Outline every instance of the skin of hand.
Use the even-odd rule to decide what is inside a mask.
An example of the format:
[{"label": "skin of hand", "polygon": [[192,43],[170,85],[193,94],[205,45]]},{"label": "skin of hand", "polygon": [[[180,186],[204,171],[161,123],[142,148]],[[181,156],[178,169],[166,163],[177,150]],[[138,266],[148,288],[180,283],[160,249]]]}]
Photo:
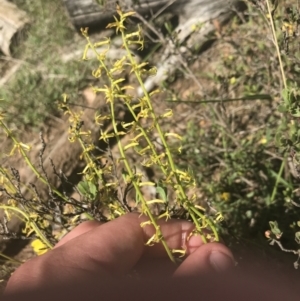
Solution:
[{"label": "skin of hand", "polygon": [[149,225],[142,228],[140,224],[148,218],[131,213],[104,224],[97,222],[86,222],[80,225],[63,238],[52,250],[23,264],[16,271],[9,280],[5,293],[5,301],[20,300],[26,301],[45,300],[119,300],[123,299],[128,300],[188,300],[217,300],[226,297],[236,300],[265,300],[266,296],[278,300],[284,300],[279,298],[294,300],[288,287],[272,287],[272,283],[263,278],[261,283],[251,276],[239,275],[229,272],[234,262],[230,249],[219,243],[204,244],[199,235],[186,239],[194,228],[191,222],[178,220],[160,221],[159,225],[168,245],[172,249],[186,249],[186,256],[180,265],[173,264],[167,256],[166,252],[161,244],[156,244],[150,247],[145,245],[147,241],[155,232],[153,226]]}]

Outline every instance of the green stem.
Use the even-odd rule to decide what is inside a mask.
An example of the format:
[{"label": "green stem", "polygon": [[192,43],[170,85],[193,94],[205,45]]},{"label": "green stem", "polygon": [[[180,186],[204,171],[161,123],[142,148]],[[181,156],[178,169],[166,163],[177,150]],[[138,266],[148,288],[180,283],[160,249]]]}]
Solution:
[{"label": "green stem", "polygon": [[85,145],[80,135],[80,133],[77,138],[83,150],[85,159],[88,165],[92,167],[98,178],[99,180],[100,178],[101,182],[105,184],[105,180],[102,173],[96,168],[94,162],[91,157],[89,153],[86,149]]},{"label": "green stem", "polygon": [[[121,141],[120,137],[117,134],[117,129],[115,113],[114,106],[114,102],[113,95],[111,100],[110,98],[112,122],[118,146],[121,156],[123,162],[131,180],[140,200],[142,201],[142,204],[146,214],[149,218],[153,226],[154,226],[158,237],[162,237],[161,242],[165,249],[168,255],[172,262],[176,262],[171,250],[170,249],[166,243],[159,226],[157,225],[156,221],[147,205],[143,195],[138,184],[134,179],[134,175],[131,168],[124,151]],[[112,91],[114,88],[114,84],[111,79]]]},{"label": "green stem", "polygon": [[[182,185],[176,170],[173,158],[170,150],[166,141],[162,130],[159,124],[151,102],[149,94],[145,87],[142,79],[139,72],[134,68],[135,75],[141,87],[145,97],[147,101],[148,108],[150,109],[151,116],[155,125],[155,127],[159,135],[167,155],[168,160],[171,171],[173,173],[176,180],[177,186],[179,190],[181,202],[182,205],[188,202],[188,199]],[[124,42],[124,46],[128,54],[128,56],[132,66],[137,65],[132,55],[128,45],[126,42],[126,38],[124,30],[121,30],[122,38]],[[198,225],[198,219],[194,215],[194,211],[188,210],[194,222]],[[208,219],[204,215],[199,212],[199,213],[204,220]],[[216,231],[215,226],[210,223],[213,229],[214,234]],[[204,242],[206,242],[205,236],[203,238]],[[189,209],[190,205],[186,208]]]},{"label": "green stem", "polygon": [[40,229],[38,227],[34,221],[32,221],[30,217],[23,211],[17,207],[10,206],[4,205],[0,205],[0,209],[6,210],[10,210],[15,211],[22,215],[27,221],[35,232],[38,237],[43,241],[48,248],[52,249],[53,247],[52,245],[44,235]]},{"label": "green stem", "polygon": [[[215,239],[215,241],[219,241],[219,237],[218,232],[217,232],[215,227],[209,218],[205,218],[205,220],[208,224],[211,229],[212,229]],[[203,219],[203,215],[195,208],[192,206],[191,205],[191,210],[202,219]],[[205,241],[206,243],[206,238],[204,238],[204,243]],[[201,236],[201,232],[200,234],[202,239],[203,239],[202,234]]]},{"label": "green stem", "polygon": [[23,262],[17,260],[6,255],[2,253],[0,253],[0,257],[1,257],[10,262],[14,264],[19,264],[20,266]]},{"label": "green stem", "polygon": [[[161,231],[159,225],[157,225],[156,221],[149,208],[147,205],[143,195],[138,184],[134,179],[134,175],[131,168],[126,156],[125,155],[123,147],[121,143],[121,140],[118,134],[115,114],[114,103],[114,97],[112,94],[109,100],[113,127],[119,151],[120,151],[121,157],[127,171],[140,200],[142,201],[142,204],[146,214],[150,220],[156,231],[157,237],[162,237],[161,242],[167,253],[171,261],[175,263],[176,262],[172,252],[168,246],[164,239]],[[113,79],[109,71],[104,62],[100,60],[101,65],[104,69],[110,81],[111,89],[113,92],[115,88],[118,88],[118,84],[114,84]],[[98,58],[99,55],[90,40],[88,36],[85,36],[90,47]]]},{"label": "green stem", "polygon": [[14,137],[12,133],[6,125],[0,120],[0,127],[2,127],[7,135],[8,136],[11,138],[14,143],[14,144],[20,152],[22,156],[26,163],[41,182],[50,187],[53,192],[61,198],[66,201],[67,201],[66,197],[61,193],[53,187],[47,181],[38,171],[32,163],[19,141]]},{"label": "green stem", "polygon": [[281,164],[279,172],[277,174],[275,185],[274,185],[270,201],[268,205],[272,204],[274,201],[276,196],[279,183],[284,169],[285,163],[285,159],[284,159]]}]

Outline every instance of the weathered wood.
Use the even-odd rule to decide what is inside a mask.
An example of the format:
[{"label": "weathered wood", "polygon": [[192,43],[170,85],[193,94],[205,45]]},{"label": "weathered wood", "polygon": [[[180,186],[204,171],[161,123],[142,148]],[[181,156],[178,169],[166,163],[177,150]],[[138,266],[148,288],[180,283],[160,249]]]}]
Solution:
[{"label": "weathered wood", "polygon": [[[169,11],[178,14],[185,19],[198,15],[200,23],[215,18],[221,14],[230,11],[235,4],[241,1],[235,0],[155,0],[122,0],[118,2],[124,11],[131,9],[136,10],[139,14],[151,16],[159,11],[162,12]],[[78,29],[86,27],[94,29],[101,29],[109,23],[113,18],[113,16],[116,12],[116,0],[63,0],[73,25]]]},{"label": "weathered wood", "polygon": [[[113,20],[113,16],[116,12],[116,0],[63,0],[64,3],[70,17],[72,24],[78,29],[86,27],[93,29],[103,29],[109,22]],[[158,1],[160,0],[120,0],[119,3],[123,10],[129,9],[133,9],[142,14],[146,14],[150,12],[155,12],[165,6],[167,7],[172,6],[172,3],[177,1],[164,0]]]},{"label": "weathered wood", "polygon": [[15,46],[21,41],[27,26],[29,25],[29,19],[24,11],[20,10],[16,5],[5,0],[0,0],[0,49],[5,55],[10,56],[13,52]]}]

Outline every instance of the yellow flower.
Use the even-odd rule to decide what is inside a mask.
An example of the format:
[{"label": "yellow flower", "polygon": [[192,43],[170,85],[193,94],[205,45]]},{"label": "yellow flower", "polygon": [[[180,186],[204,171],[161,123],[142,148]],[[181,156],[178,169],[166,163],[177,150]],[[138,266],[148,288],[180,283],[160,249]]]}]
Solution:
[{"label": "yellow flower", "polygon": [[236,77],[231,77],[229,81],[230,84],[232,85],[236,83]]},{"label": "yellow flower", "polygon": [[228,201],[230,198],[230,193],[226,192],[223,192],[221,195],[221,200],[226,201]]},{"label": "yellow flower", "polygon": [[259,143],[262,144],[266,144],[267,143],[267,139],[268,138],[264,137],[260,139]]},{"label": "yellow flower", "polygon": [[31,246],[36,254],[39,255],[41,255],[47,252],[48,250],[47,246],[39,239],[34,239],[36,240],[32,241]]}]

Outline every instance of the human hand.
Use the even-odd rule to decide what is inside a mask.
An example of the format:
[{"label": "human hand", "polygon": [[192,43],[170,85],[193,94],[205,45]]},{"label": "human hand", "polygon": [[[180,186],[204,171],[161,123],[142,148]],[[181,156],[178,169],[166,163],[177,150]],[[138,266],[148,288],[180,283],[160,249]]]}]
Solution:
[{"label": "human hand", "polygon": [[146,217],[140,217],[136,214],[128,214],[108,223],[87,222],[80,225],[60,241],[54,249],[43,255],[26,262],[12,275],[5,292],[5,301],[13,301],[21,299],[22,301],[83,300],[87,301],[98,300],[169,300],[190,300],[194,299],[213,300],[298,300],[297,291],[292,291],[287,284],[276,278],[272,279],[268,273],[264,274],[260,271],[254,275],[229,273],[221,273],[229,270],[233,265],[233,258],[230,250],[223,245],[218,243],[203,244],[200,236],[193,236],[187,241],[188,234],[194,229],[192,223],[178,220],[160,221],[160,227],[168,245],[172,249],[185,248],[187,256],[180,265],[174,265],[168,258],[164,249],[160,243],[151,247],[145,246],[145,242],[155,233],[152,226],[140,227],[141,222],[146,221]]},{"label": "human hand", "polygon": [[81,284],[90,282],[95,279],[112,279],[126,276],[131,273],[133,269],[138,272],[139,276],[148,278],[157,277],[194,276],[215,271],[222,271],[233,266],[233,258],[231,252],[223,245],[218,243],[204,244],[199,236],[193,236],[187,241],[188,235],[194,228],[191,222],[177,220],[163,221],[159,222],[163,234],[169,247],[173,249],[185,248],[187,252],[187,257],[179,267],[171,263],[160,243],[151,247],[145,246],[145,242],[155,233],[152,225],[141,228],[140,223],[146,221],[146,217],[141,217],[137,214],[128,214],[106,224],[95,222],[86,222],[80,225],[63,238],[52,251],[31,260],[22,265],[13,275],[9,281],[6,290],[7,294],[31,290],[52,288],[63,283]]}]

